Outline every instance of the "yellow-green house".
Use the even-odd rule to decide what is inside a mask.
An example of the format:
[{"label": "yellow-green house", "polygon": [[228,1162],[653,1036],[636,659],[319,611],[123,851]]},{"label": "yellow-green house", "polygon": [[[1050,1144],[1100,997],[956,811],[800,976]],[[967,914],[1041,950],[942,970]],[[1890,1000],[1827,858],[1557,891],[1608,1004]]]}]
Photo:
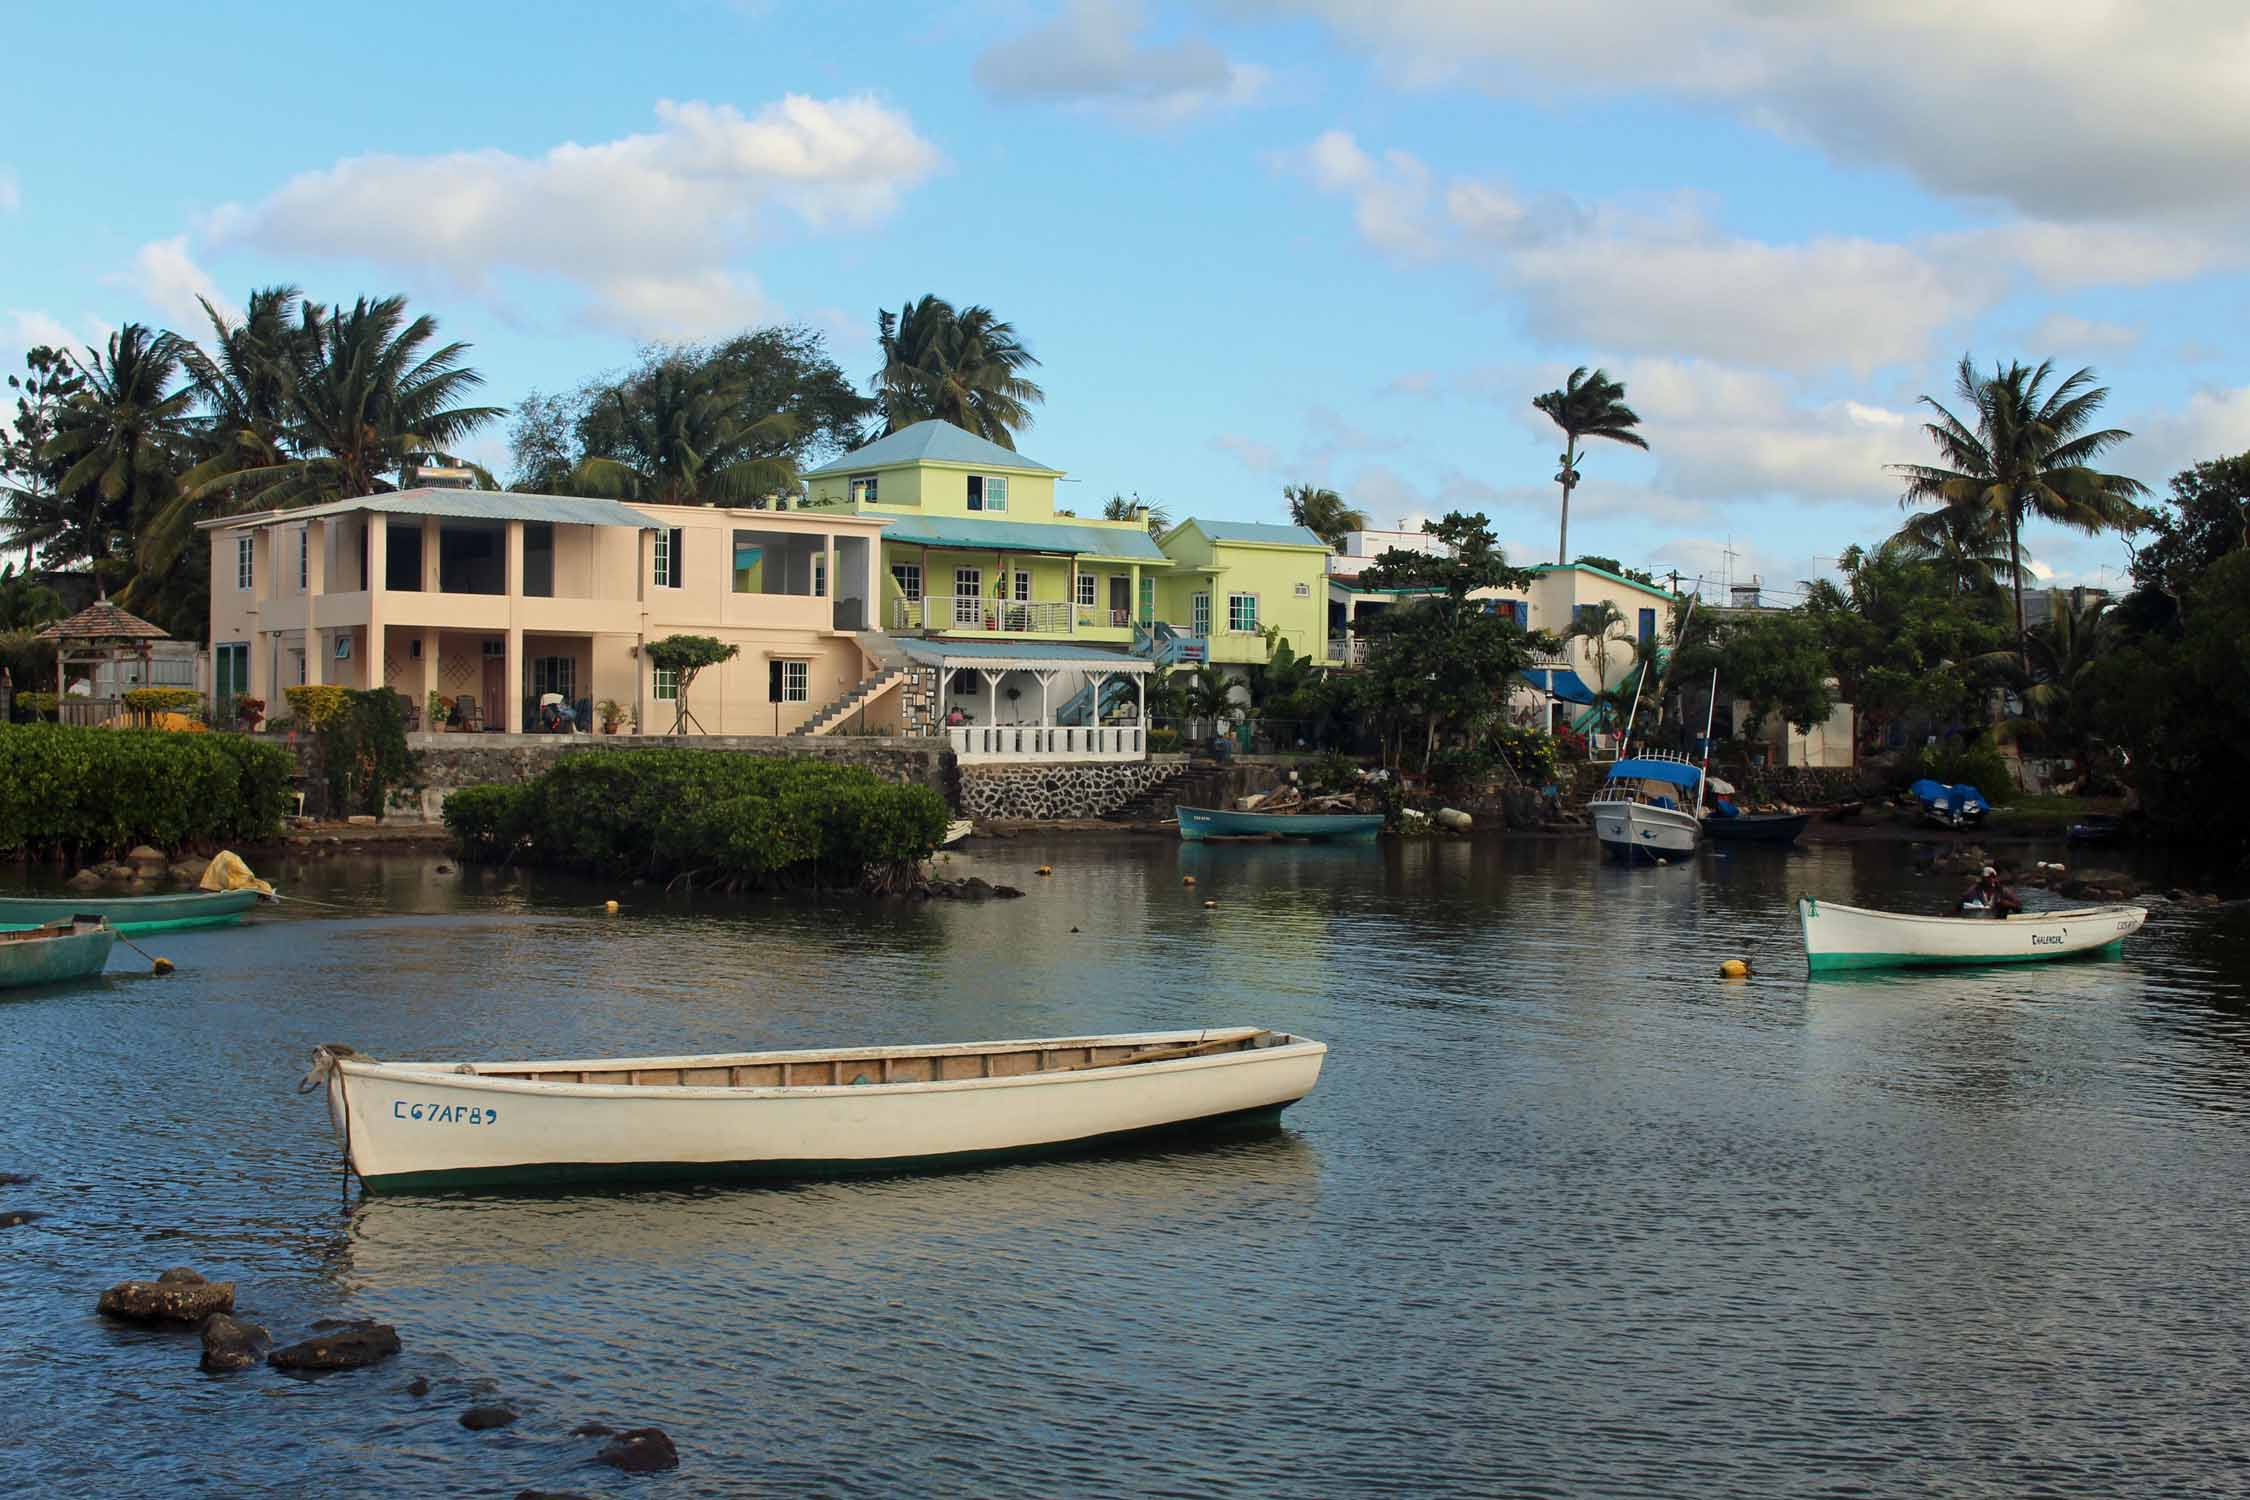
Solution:
[{"label": "yellow-green house", "polygon": [[1107,521],[1057,513],[1056,484],[1064,473],[948,423],[928,421],[907,426],[808,474],[804,506],[884,517],[882,594],[876,628],[907,635],[1061,640],[1129,646],[1136,625],[1158,617],[1160,583],[1173,565],[1140,521]]},{"label": "yellow-green house", "polygon": [[1251,665],[1265,663],[1272,653],[1267,634],[1270,630],[1296,654],[1330,662],[1327,589],[1328,546],[1309,529],[1292,525],[1190,518],[1172,529],[1158,543],[1173,565],[1157,582],[1157,616],[1185,636],[1205,642],[1206,659],[1215,664]]}]

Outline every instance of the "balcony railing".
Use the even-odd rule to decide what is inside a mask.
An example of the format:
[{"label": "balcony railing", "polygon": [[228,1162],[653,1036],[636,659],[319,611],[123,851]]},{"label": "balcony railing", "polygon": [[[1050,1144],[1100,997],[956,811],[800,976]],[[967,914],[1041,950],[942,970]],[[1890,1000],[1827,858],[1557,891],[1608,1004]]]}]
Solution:
[{"label": "balcony railing", "polygon": [[945,731],[961,764],[1014,760],[1035,761],[1114,761],[1139,760],[1145,757],[1145,729],[1140,724],[1091,727],[1046,725],[951,726]]},{"label": "balcony railing", "polygon": [[1364,666],[1367,660],[1369,642],[1363,638],[1347,635],[1329,637],[1327,653],[1330,658],[1337,660],[1350,667]]},{"label": "balcony railing", "polygon": [[1004,635],[1071,634],[1071,606],[1063,602],[1010,601],[966,596],[939,596],[893,601],[893,629]]},{"label": "balcony railing", "polygon": [[1533,667],[1571,669],[1576,666],[1567,651],[1543,652],[1534,651],[1531,655],[1530,662]]}]

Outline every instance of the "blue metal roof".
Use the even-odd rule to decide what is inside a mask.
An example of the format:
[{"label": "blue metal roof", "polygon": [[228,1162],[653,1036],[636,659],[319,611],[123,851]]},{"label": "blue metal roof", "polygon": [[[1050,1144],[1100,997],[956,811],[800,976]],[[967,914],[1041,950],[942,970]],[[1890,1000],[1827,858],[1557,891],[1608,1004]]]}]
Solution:
[{"label": "blue metal roof", "polygon": [[1533,668],[1519,674],[1534,685],[1562,700],[1578,704],[1590,704],[1594,701],[1592,692],[1574,670],[1566,668]]},{"label": "blue metal roof", "polygon": [[1210,540],[1315,547],[1327,550],[1327,543],[1307,528],[1295,525],[1190,518],[1186,523],[1196,527]]},{"label": "blue metal roof", "polygon": [[[1100,527],[1062,522],[1003,521],[967,517],[908,514],[895,519],[883,532],[884,542],[985,551],[1015,551],[1089,555],[1161,564],[1170,562],[1142,527]],[[869,515],[895,513],[870,510]]]},{"label": "blue metal roof", "polygon": [[929,665],[978,661],[997,663],[1032,662],[1098,668],[1127,673],[1148,672],[1155,664],[1146,659],[1092,646],[1029,640],[971,640],[902,638],[896,642],[911,658]]},{"label": "blue metal roof", "polygon": [[980,468],[1050,474],[1062,472],[944,421],[930,420],[914,424],[883,437],[807,474],[808,478],[923,462],[962,464]]},{"label": "blue metal roof", "polygon": [[1628,779],[1656,780],[1691,789],[1701,780],[1702,772],[1696,765],[1680,761],[1634,758],[1617,761],[1611,768],[1605,781]]}]

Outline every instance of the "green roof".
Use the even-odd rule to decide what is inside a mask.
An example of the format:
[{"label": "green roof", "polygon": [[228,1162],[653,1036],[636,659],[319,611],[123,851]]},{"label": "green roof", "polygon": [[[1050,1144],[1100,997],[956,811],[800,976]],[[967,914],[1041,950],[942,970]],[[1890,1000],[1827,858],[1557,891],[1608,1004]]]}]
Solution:
[{"label": "green roof", "polygon": [[916,423],[881,438],[819,468],[807,471],[806,477],[830,476],[925,462],[964,465],[984,469],[1047,474],[1061,472],[947,422],[933,420]]},{"label": "green roof", "polygon": [[1212,541],[1315,547],[1328,551],[1326,542],[1307,528],[1298,525],[1216,520],[1189,518],[1183,525],[1193,525]]},{"label": "green roof", "polygon": [[[1011,551],[1088,555],[1164,564],[1170,562],[1142,527],[1100,527],[1082,524],[992,520],[969,517],[907,514],[900,516],[883,530],[883,542],[984,551]],[[866,515],[895,515],[888,511],[868,511]]]}]

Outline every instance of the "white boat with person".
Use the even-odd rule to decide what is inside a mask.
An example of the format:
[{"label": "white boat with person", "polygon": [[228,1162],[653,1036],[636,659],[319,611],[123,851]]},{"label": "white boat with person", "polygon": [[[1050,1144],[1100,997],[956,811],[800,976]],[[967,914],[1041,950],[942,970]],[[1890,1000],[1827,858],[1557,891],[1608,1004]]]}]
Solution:
[{"label": "white boat with person", "polygon": [[1181,1130],[1268,1123],[1315,1087],[1327,1047],[1304,1037],[1247,1027],[936,1045],[577,1060],[494,1062],[386,1062],[335,1044],[318,1048],[303,1090],[323,1088],[351,1169],[373,1193],[602,1181],[634,1185],[695,1179],[784,1178],[973,1165],[1012,1156],[1056,1153]]},{"label": "white boat with person", "polygon": [[1638,863],[1686,859],[1694,853],[1701,834],[1705,773],[1698,763],[1668,752],[1644,752],[1615,762],[1586,808],[1604,855]]},{"label": "white boat with person", "polygon": [[2148,917],[2146,908],[2124,905],[2019,913],[1996,918],[1976,909],[1961,915],[1917,915],[1872,910],[1804,897],[1796,903],[1810,974],[1842,970],[1917,966],[1997,964],[2085,956],[2116,956],[2124,939],[2140,929]]}]

